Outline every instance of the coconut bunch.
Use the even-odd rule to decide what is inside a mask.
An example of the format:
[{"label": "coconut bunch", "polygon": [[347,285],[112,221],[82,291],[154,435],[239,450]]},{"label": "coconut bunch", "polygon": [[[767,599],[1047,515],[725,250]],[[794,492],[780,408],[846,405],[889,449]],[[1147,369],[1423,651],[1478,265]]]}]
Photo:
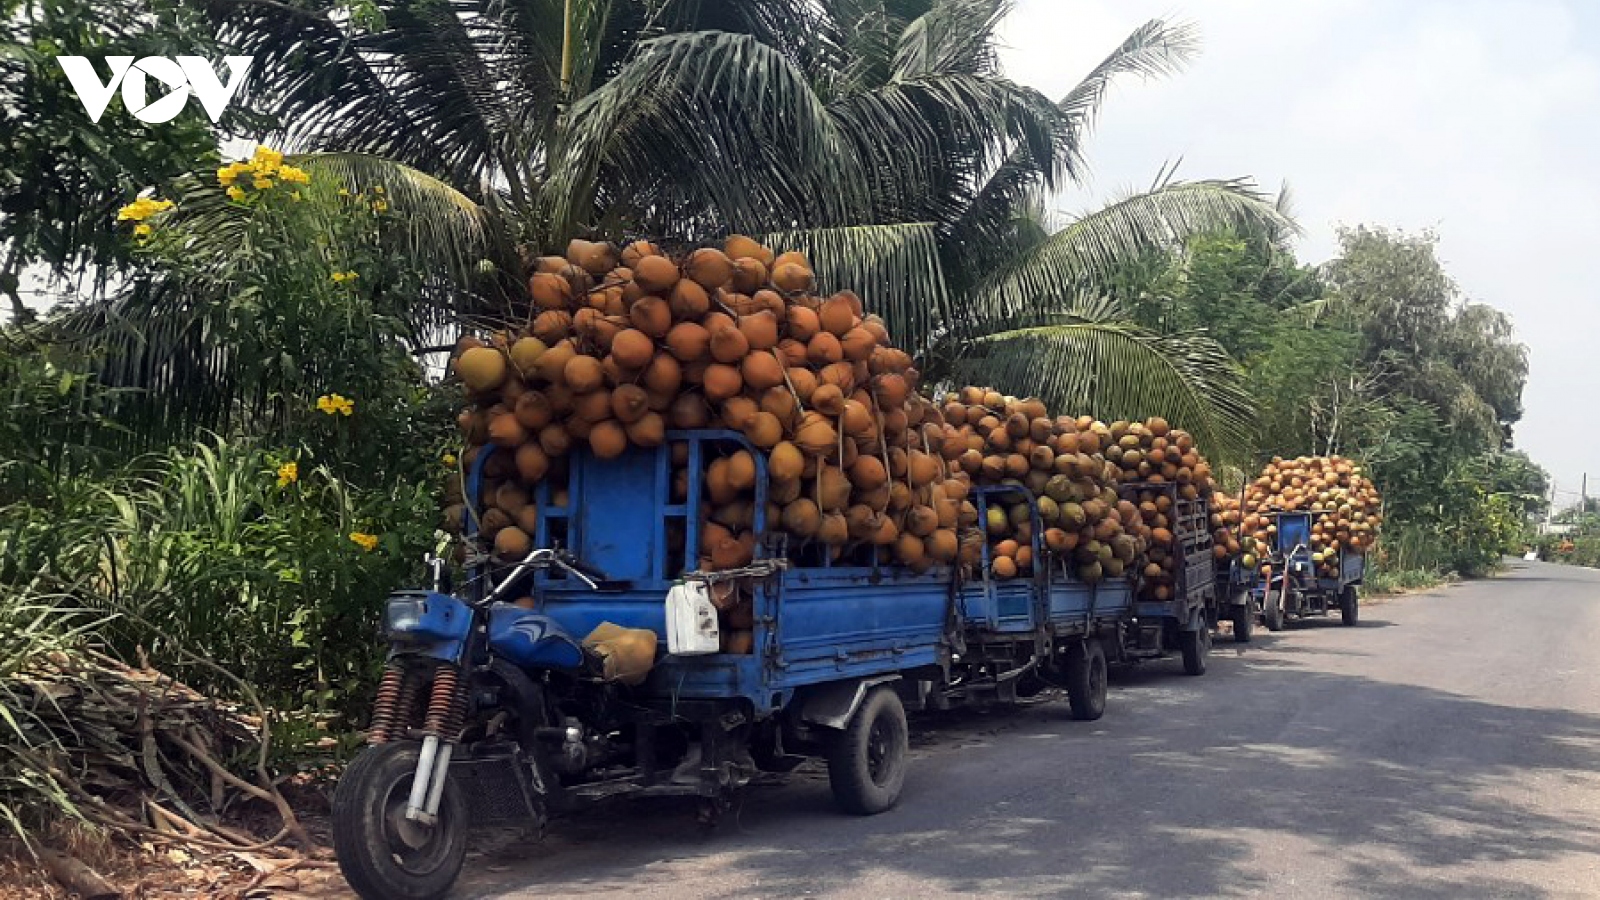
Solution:
[{"label": "coconut bunch", "polygon": [[[1240,555],[1244,548],[1244,543],[1240,538],[1243,516],[1241,497],[1215,491],[1211,496],[1211,526],[1213,534],[1213,552],[1216,559],[1221,560]],[[1254,566],[1254,554],[1244,561],[1247,566]]]},{"label": "coconut bunch", "polygon": [[1138,490],[1124,489],[1124,501],[1136,506],[1138,520],[1148,537],[1144,550],[1139,559],[1140,573],[1140,599],[1163,601],[1172,598],[1178,569],[1185,561],[1176,536],[1176,512],[1171,495],[1164,491],[1153,489]]},{"label": "coconut bunch", "polygon": [[1179,484],[1179,495],[1186,499],[1193,500],[1209,496],[1213,490],[1211,466],[1196,447],[1193,436],[1183,430],[1171,428],[1167,421],[1159,417],[1153,417],[1142,423],[1122,421],[1112,423],[1108,428],[1111,443],[1104,450],[1105,457],[1119,468],[1118,480],[1124,483]]},{"label": "coconut bunch", "polygon": [[[968,483],[941,453],[944,431],[941,410],[915,393],[918,375],[908,354],[892,346],[885,326],[848,291],[825,296],[815,293],[812,268],[802,253],[779,254],[751,239],[734,235],[720,248],[704,247],[676,257],[643,240],[625,246],[574,240],[564,256],[533,260],[527,319],[485,337],[463,337],[451,362],[470,400],[459,418],[469,463],[484,445],[502,448],[485,472],[492,488],[479,530],[503,558],[513,558],[528,538],[527,490],[543,481],[564,482],[566,456],[580,446],[607,460],[636,447],[659,447],[669,429],[728,428],[739,432],[764,456],[769,479],[767,517],[801,544],[820,544],[835,559],[863,545],[888,548],[899,562],[918,569],[955,561],[959,551],[956,531]],[[746,565],[754,553],[756,457],[743,447],[729,447],[705,462],[701,543],[692,556],[709,569]],[[675,500],[687,500],[687,448],[675,447]]]},{"label": "coconut bunch", "polygon": [[[1128,575],[1148,536],[1133,504],[1118,499],[1116,470],[1101,452],[1112,440],[1109,427],[1089,417],[1050,416],[1041,400],[1011,398],[991,389],[967,387],[943,398],[942,455],[968,479],[978,485],[1018,485],[1036,496],[1046,553],[1067,560],[1078,578],[1091,582]],[[981,545],[986,539],[991,548],[991,565],[994,576],[1007,579],[1032,573],[1032,510],[1019,497],[1009,504],[991,499],[985,523],[961,534],[962,562],[970,564],[981,556]],[[972,511],[970,503],[961,508],[963,517]]]},{"label": "coconut bunch", "polygon": [[1265,555],[1272,543],[1277,528],[1268,514],[1274,510],[1313,512],[1311,535],[1313,558],[1323,576],[1334,576],[1341,549],[1364,552],[1372,547],[1383,520],[1381,497],[1374,483],[1364,476],[1362,468],[1344,457],[1299,457],[1290,461],[1276,457],[1265,466],[1260,476],[1246,488],[1242,530],[1251,537],[1257,553]]}]

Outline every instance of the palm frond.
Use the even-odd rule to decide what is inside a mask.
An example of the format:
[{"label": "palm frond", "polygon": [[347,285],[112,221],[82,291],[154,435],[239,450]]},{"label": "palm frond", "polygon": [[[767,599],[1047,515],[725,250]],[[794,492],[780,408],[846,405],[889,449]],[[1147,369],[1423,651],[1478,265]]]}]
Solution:
[{"label": "palm frond", "polygon": [[816,273],[819,291],[829,292],[849,288],[860,295],[867,310],[883,317],[899,346],[916,355],[926,348],[954,313],[940,263],[936,229],[928,222],[779,232],[762,237],[773,248],[800,250],[807,255]]},{"label": "palm frond", "polygon": [[892,76],[896,81],[934,74],[990,75],[998,70],[994,33],[999,22],[1011,9],[1011,0],[943,0],[909,24],[900,36],[894,51]]},{"label": "palm frond", "polygon": [[1297,219],[1294,196],[1289,182],[1286,180],[1281,183],[1274,205],[1279,215],[1288,220],[1293,221]]},{"label": "palm frond", "polygon": [[346,4],[317,1],[301,6],[265,0],[206,0],[206,9],[230,42],[256,60],[245,99],[277,120],[281,139],[301,150],[349,150],[387,156],[472,190],[486,179],[504,180],[516,191],[527,181],[537,138],[557,100],[556,72],[548,65],[550,41],[542,35],[554,32],[558,51],[561,3],[535,0],[511,4],[485,0],[443,0],[429,3],[381,2],[374,6],[377,22],[352,16]]},{"label": "palm frond", "polygon": [[899,0],[893,3],[882,0],[818,0],[813,4],[819,13],[805,60],[816,91],[828,102],[883,85],[892,79],[897,46],[908,25],[931,9],[935,0]]},{"label": "palm frond", "polygon": [[[1179,71],[1197,56],[1199,49],[1199,30],[1193,24],[1152,19],[1137,28],[1060,101],[1060,109],[1073,123],[1073,144],[1078,147],[1092,128],[1111,84],[1120,77],[1132,75],[1147,78],[1165,77]],[[1081,157],[1075,157],[1074,162],[1081,163]]]},{"label": "palm frond", "polygon": [[[612,79],[575,103],[568,112],[566,129],[551,154],[551,174],[542,194],[543,229],[548,240],[559,240],[591,224],[597,205],[633,206],[637,219],[665,232],[682,230],[661,220],[663,211],[697,204],[699,215],[739,230],[756,231],[782,223],[799,227],[837,223],[865,207],[866,182],[848,142],[801,72],[784,55],[749,36],[717,32],[668,35],[644,42]],[[596,204],[595,184],[607,184],[606,204]]]},{"label": "palm frond", "polygon": [[1162,181],[1150,191],[1132,195],[1081,217],[1007,265],[990,285],[982,288],[969,314],[974,321],[1014,321],[1017,315],[1052,307],[1095,285],[1105,283],[1118,268],[1148,252],[1173,249],[1193,235],[1232,228],[1256,229],[1271,228],[1298,233],[1298,226],[1280,216],[1270,200],[1245,179],[1186,182]]},{"label": "palm frond", "polygon": [[1104,420],[1141,419],[1158,415],[1192,432],[1211,458],[1222,460],[1243,460],[1254,413],[1253,402],[1244,385],[1242,371],[1216,342],[1202,333],[1158,335],[1132,325],[1111,321],[1085,321],[1008,330],[978,338],[956,365],[956,372],[969,383],[990,384],[1011,394],[1039,396],[1053,410],[1072,415],[1088,414]]},{"label": "palm frond", "polygon": [[1063,126],[1056,108],[1042,94],[1004,79],[946,72],[893,81],[869,91],[857,93],[829,105],[829,111],[858,152],[873,181],[875,219],[954,221],[971,202],[975,184],[982,184],[983,175],[1016,156],[1050,159],[1055,135]]},{"label": "palm frond", "polygon": [[514,238],[510,223],[496,217],[492,207],[481,205],[448,183],[399,162],[366,154],[343,152],[295,155],[289,160],[314,175],[325,174],[355,194],[381,186],[393,220],[401,229],[405,246],[423,269],[438,273],[448,273],[463,281],[469,279],[479,261],[488,258],[498,261],[509,258],[509,247]]},{"label": "palm frond", "polygon": [[1068,181],[1080,179],[1086,172],[1085,141],[1110,85],[1121,76],[1159,77],[1175,73],[1193,58],[1198,48],[1197,30],[1191,25],[1153,20],[1141,26],[1054,106],[1054,116],[1046,121],[1052,132],[1042,141],[1037,140],[1015,147],[1000,165],[979,168],[978,186],[953,199],[965,204],[955,215],[947,216],[947,261],[958,291],[975,287],[965,283],[961,273],[985,271],[1002,262],[1002,248],[1018,246],[1017,233],[1027,215],[1044,195]]}]

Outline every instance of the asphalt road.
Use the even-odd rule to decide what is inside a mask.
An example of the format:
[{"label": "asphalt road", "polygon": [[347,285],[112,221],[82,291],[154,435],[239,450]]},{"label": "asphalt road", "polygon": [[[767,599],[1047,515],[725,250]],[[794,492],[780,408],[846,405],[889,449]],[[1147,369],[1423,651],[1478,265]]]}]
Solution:
[{"label": "asphalt road", "polygon": [[913,720],[913,766],[899,807],[875,818],[854,818],[834,812],[824,774],[802,770],[781,786],[756,788],[716,832],[702,833],[682,803],[631,804],[557,824],[542,842],[516,844],[470,861],[464,897],[842,898],[1035,897],[1595,897],[1600,889],[1600,571],[1520,563],[1505,577],[1367,605],[1360,628],[1344,629],[1334,619],[1237,645],[1218,643],[1207,676],[1185,678],[1176,660],[1137,668],[1114,679],[1106,718],[1091,724],[1070,721],[1062,702]]}]

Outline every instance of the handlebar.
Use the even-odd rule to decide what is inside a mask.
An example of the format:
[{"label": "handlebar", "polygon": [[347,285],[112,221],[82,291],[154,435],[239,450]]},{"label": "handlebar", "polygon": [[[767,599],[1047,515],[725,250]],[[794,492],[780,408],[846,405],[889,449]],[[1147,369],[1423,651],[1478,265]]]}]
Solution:
[{"label": "handlebar", "polygon": [[542,569],[555,566],[571,574],[583,582],[591,589],[598,589],[600,581],[606,580],[604,573],[580,562],[568,551],[548,548],[536,548],[520,561],[481,602],[484,607],[493,603],[528,571],[532,569]]}]

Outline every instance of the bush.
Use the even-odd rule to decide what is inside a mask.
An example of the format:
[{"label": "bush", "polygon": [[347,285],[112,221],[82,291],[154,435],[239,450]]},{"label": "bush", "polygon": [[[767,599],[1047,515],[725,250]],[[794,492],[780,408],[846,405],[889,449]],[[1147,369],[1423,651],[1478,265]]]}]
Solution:
[{"label": "bush", "polygon": [[216,439],[131,464],[128,471],[99,484],[79,478],[60,482],[49,507],[19,502],[0,510],[0,571],[37,571],[50,587],[85,607],[134,613],[151,628],[120,625],[107,635],[123,651],[139,644],[160,652],[168,641],[219,661],[255,685],[270,702],[287,707],[358,715],[381,657],[375,623],[386,593],[422,575],[421,556],[433,547],[436,506],[431,485],[395,481],[389,487],[355,488],[303,450],[269,451],[253,443]]}]

